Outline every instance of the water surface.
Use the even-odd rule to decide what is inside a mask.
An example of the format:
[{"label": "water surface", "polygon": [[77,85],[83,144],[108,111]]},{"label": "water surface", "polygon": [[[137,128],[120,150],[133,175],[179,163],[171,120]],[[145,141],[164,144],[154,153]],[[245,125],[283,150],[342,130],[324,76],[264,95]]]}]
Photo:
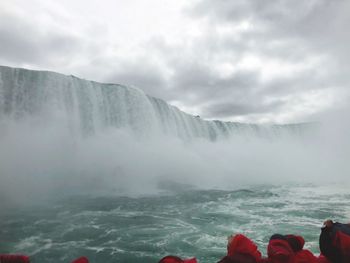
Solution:
[{"label": "water surface", "polygon": [[34,206],[19,209],[3,211],[0,218],[0,252],[11,253],[25,253],[30,255],[33,262],[68,262],[77,256],[86,255],[93,263],[120,262],[156,262],[168,253],[187,257],[196,256],[199,262],[217,262],[225,253],[227,236],[233,233],[243,233],[254,240],[265,255],[268,238],[274,233],[293,233],[303,235],[306,240],[306,247],[318,254],[318,238],[322,221],[328,218],[346,222],[350,217],[350,194],[345,187],[336,186],[288,185],[284,186],[264,186],[235,190],[202,190],[188,189],[163,192],[154,196],[128,197],[117,196],[99,197],[79,196],[67,198],[46,205]]}]

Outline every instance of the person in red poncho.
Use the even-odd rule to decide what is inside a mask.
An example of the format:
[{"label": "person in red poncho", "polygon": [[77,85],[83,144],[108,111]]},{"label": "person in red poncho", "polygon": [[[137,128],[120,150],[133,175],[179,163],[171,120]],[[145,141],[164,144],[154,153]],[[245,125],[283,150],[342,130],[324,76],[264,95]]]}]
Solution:
[{"label": "person in red poncho", "polygon": [[321,229],[320,239],[319,240],[320,250],[322,254],[329,262],[334,263],[350,263],[350,224],[335,223],[331,220],[324,221],[324,225]]},{"label": "person in red poncho", "polygon": [[227,255],[218,262],[219,263],[257,263],[264,262],[261,255],[255,243],[245,236],[241,234],[236,234],[238,235],[231,236],[229,237],[227,247]]},{"label": "person in red poncho", "polygon": [[331,262],[323,255],[321,253],[317,259],[317,263],[333,263]]},{"label": "person in red poncho", "polygon": [[5,254],[1,254],[0,257],[0,263],[30,263],[29,257],[24,255],[15,255]]},{"label": "person in red poncho", "polygon": [[197,262],[196,258],[185,259],[181,259],[180,257],[169,255],[170,256],[166,256],[161,259],[158,263],[197,263]]},{"label": "person in red poncho", "polygon": [[294,253],[285,236],[279,234],[275,234],[271,236],[267,249],[267,253],[269,261],[269,262],[274,263],[292,263],[293,257],[294,257]]},{"label": "person in red poncho", "polygon": [[317,261],[317,257],[315,257],[311,251],[304,249],[304,247],[305,241],[303,237],[296,235],[285,235],[286,239],[288,243],[291,247],[294,253],[294,256],[293,263],[316,263]]},{"label": "person in red poncho", "polygon": [[81,257],[79,258],[78,258],[71,262],[72,263],[89,263],[89,260],[85,257]]},{"label": "person in red poncho", "polygon": [[303,249],[305,242],[303,237],[295,235],[284,235],[276,234],[271,237],[269,243],[267,253],[268,251],[268,256],[269,262],[274,263],[318,263],[317,258],[309,250]]}]

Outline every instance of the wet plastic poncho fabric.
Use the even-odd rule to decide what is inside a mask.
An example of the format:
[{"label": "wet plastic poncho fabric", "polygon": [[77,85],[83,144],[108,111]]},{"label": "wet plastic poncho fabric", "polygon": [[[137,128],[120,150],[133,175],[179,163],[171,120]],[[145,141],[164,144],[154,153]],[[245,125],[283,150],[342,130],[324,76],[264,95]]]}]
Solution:
[{"label": "wet plastic poncho fabric", "polygon": [[227,251],[227,255],[229,256],[233,256],[237,254],[246,255],[253,257],[258,263],[261,259],[261,254],[258,250],[257,246],[250,239],[245,236],[241,234],[238,234],[234,236],[234,237],[228,245]]},{"label": "wet plastic poncho fabric", "polygon": [[305,240],[302,236],[294,235],[285,235],[286,239],[289,244],[294,252],[293,263],[316,263],[317,261],[317,257],[313,255],[311,251],[304,249]]},{"label": "wet plastic poncho fabric", "polygon": [[316,256],[312,255],[314,254],[309,251],[310,250],[304,250],[304,249],[295,253],[293,260],[293,263],[315,263],[319,262]]},{"label": "wet plastic poncho fabric", "polygon": [[[30,263],[30,260],[28,256],[22,255],[16,255],[4,254],[0,254],[0,263]],[[85,257],[81,257],[76,259],[71,263],[89,263],[89,260]]]},{"label": "wet plastic poncho fabric", "polygon": [[167,256],[163,258],[158,262],[161,263],[197,263],[197,262],[196,258],[184,259],[179,258],[181,257],[174,256],[168,255],[170,256]]},{"label": "wet plastic poncho fabric", "polygon": [[315,262],[320,263],[333,263],[329,261],[325,256],[321,254],[317,259],[317,261]]},{"label": "wet plastic poncho fabric", "polygon": [[89,263],[89,260],[85,257],[82,257],[78,258],[71,262],[74,263]]},{"label": "wet plastic poncho fabric", "polygon": [[278,239],[274,239],[270,241],[268,245],[267,251],[269,262],[274,263],[293,263],[294,252],[287,241],[286,240]]},{"label": "wet plastic poncho fabric", "polygon": [[284,236],[285,240],[287,241],[294,252],[297,252],[303,249],[305,242],[304,238],[301,236],[289,234]]},{"label": "wet plastic poncho fabric", "polygon": [[320,236],[320,248],[321,252],[330,262],[341,263],[350,263],[350,224],[344,224],[336,222],[337,223],[333,223],[331,227],[326,227],[322,228]]},{"label": "wet plastic poncho fabric", "polygon": [[30,263],[29,257],[24,255],[11,255],[4,254],[0,255],[0,262],[3,263]]}]

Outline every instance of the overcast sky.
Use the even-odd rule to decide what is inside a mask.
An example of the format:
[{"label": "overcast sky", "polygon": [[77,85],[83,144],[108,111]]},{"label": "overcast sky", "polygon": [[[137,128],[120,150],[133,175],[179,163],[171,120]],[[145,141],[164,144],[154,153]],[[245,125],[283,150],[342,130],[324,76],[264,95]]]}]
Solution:
[{"label": "overcast sky", "polygon": [[255,0],[80,0],[0,0],[0,64],[11,66],[55,71],[97,81],[117,83],[136,86],[153,96],[161,98],[185,111],[205,118],[249,122],[285,123],[317,120],[318,115],[349,104],[350,28],[350,0],[277,0],[273,1]]}]

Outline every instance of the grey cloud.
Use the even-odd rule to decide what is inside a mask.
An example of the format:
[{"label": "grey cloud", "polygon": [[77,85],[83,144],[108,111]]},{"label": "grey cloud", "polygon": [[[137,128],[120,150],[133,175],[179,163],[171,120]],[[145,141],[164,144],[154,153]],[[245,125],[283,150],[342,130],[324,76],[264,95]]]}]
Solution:
[{"label": "grey cloud", "polygon": [[122,62],[119,66],[112,70],[105,79],[105,81],[114,83],[118,83],[131,86],[135,86],[142,89],[149,95],[165,99],[169,99],[169,95],[166,90],[167,84],[162,71],[157,66],[150,64],[146,62],[134,62],[136,63],[128,62]]},{"label": "grey cloud", "polygon": [[56,59],[60,60],[64,57],[72,55],[79,50],[80,46],[77,38],[65,32],[61,32],[53,30],[46,32],[40,32],[40,25],[35,26],[19,17],[8,13],[0,13],[0,41],[1,45],[0,54],[1,59],[5,62],[13,62],[23,64],[47,64],[54,63]]},{"label": "grey cloud", "polygon": [[[168,66],[173,73],[170,80],[166,81],[168,100],[178,100],[187,105],[197,105],[200,109],[200,115],[205,118],[225,118],[235,116],[247,116],[251,114],[275,113],[281,111],[284,97],[291,94],[296,94],[301,91],[310,86],[314,88],[323,88],[322,83],[323,79],[317,79],[317,69],[311,69],[290,77],[280,77],[271,82],[262,82],[260,71],[242,70],[238,71],[228,76],[222,77],[212,66],[209,59],[200,59],[208,56],[204,47],[193,50],[192,57],[182,56],[175,53],[171,57],[171,48],[162,41],[160,50],[156,43],[154,47],[159,51],[164,49],[164,53],[158,54],[168,59]],[[241,54],[228,55],[227,53],[234,52],[242,53],[242,50],[231,50],[228,44],[226,48],[219,48],[218,50],[229,57],[238,60]],[[268,104],[264,103],[269,97],[273,97],[275,101]],[[221,43],[217,41],[216,45],[224,45],[227,43]],[[215,35],[211,40],[215,41]],[[291,60],[295,61],[294,56]]]},{"label": "grey cloud", "polygon": [[274,112],[278,111],[282,107],[284,103],[281,101],[272,102],[267,104],[263,103],[260,101],[250,101],[246,103],[237,103],[231,102],[221,103],[217,103],[207,106],[203,108],[203,114],[209,118],[221,118],[229,116],[239,116],[253,114],[260,114],[262,115],[266,113]]},{"label": "grey cloud", "polygon": [[[332,5],[331,1],[323,0],[297,1],[279,0],[271,2],[266,1],[254,0],[219,1],[201,0],[190,10],[194,15],[203,16],[207,16],[215,18],[213,22],[218,21],[230,22],[235,21],[247,20],[264,22],[264,24],[273,23],[273,26],[281,26],[274,23],[277,21],[284,24],[292,23],[296,23],[302,19],[306,19],[312,12],[317,12],[319,7],[320,8],[326,5],[328,7]],[[340,3],[341,1],[336,2]]]},{"label": "grey cloud", "polygon": [[213,24],[232,23],[236,23],[242,21],[249,21],[253,24],[251,36],[256,36],[257,41],[262,38],[268,40],[267,44],[273,40],[292,40],[296,38],[304,45],[310,44],[314,48],[326,48],[331,47],[333,49],[344,41],[349,42],[349,35],[343,33],[347,31],[350,21],[347,11],[350,7],[350,3],[344,0],[330,1],[325,0],[293,1],[284,0],[274,1],[244,0],[230,1],[218,1],[202,0],[193,6],[191,13],[200,17],[207,17]]},{"label": "grey cloud", "polygon": [[250,114],[259,114],[262,116],[266,113],[273,114],[288,110],[288,108],[282,106],[286,103],[285,97],[290,96],[295,96],[308,90],[319,90],[329,88],[329,85],[343,84],[331,71],[326,74],[320,74],[317,68],[312,68],[288,77],[284,76],[277,77],[270,81],[266,82],[261,80],[260,72],[254,71],[240,71],[236,72],[230,76],[223,78],[217,75],[210,66],[206,66],[199,63],[192,63],[178,62],[173,68],[175,73],[171,82],[172,84],[173,97],[181,97],[181,101],[188,105],[199,105],[201,109],[200,115],[205,118],[226,118],[234,116],[245,116],[249,117]]},{"label": "grey cloud", "polygon": [[228,20],[231,21],[239,21],[243,19],[249,18],[249,14],[251,13],[251,7],[250,9],[251,2],[242,0],[232,1],[215,1],[215,2],[208,0],[201,0],[203,1],[198,1],[196,5],[192,8],[187,10],[189,14],[201,16],[208,16],[213,17],[222,21]]},{"label": "grey cloud", "polygon": [[[245,115],[258,110],[262,113],[268,111],[272,113],[279,110],[282,102],[267,107],[258,103],[265,98],[272,97],[276,99],[299,93],[306,90],[316,90],[338,86],[346,87],[349,83],[346,70],[349,66],[348,58],[350,54],[346,48],[350,43],[346,28],[350,25],[350,19],[345,10],[349,10],[350,6],[349,2],[343,1],[289,1],[283,0],[270,2],[255,0],[219,1],[201,0],[191,10],[190,15],[201,18],[208,18],[212,26],[234,25],[242,21],[251,21],[252,27],[246,32],[241,32],[239,40],[234,36],[228,35],[218,38],[215,32],[205,41],[210,48],[215,47],[215,52],[230,54],[235,53],[236,59],[250,53],[293,63],[306,63],[307,58],[322,58],[324,64],[317,65],[288,77],[283,76],[277,77],[268,83],[262,82],[259,76],[259,72],[245,72],[230,77],[225,79],[220,79],[210,68],[191,71],[181,67],[177,72],[177,77],[189,93],[197,94],[198,103],[202,102],[202,105],[212,105],[203,107],[203,114],[212,117],[218,116],[225,117],[233,116],[237,113]],[[225,103],[221,101],[225,97],[231,97],[231,103]],[[257,103],[257,107],[250,102]],[[198,64],[202,63],[199,59]]]},{"label": "grey cloud", "polygon": [[[191,20],[205,21],[200,36],[187,40],[191,43],[169,43],[161,36],[153,35],[137,46],[138,54],[119,54],[118,46],[119,42],[108,43],[106,35],[116,33],[104,31],[94,39],[92,35],[101,29],[91,28],[87,35],[76,36],[66,31],[50,26],[45,27],[48,33],[44,33],[31,21],[26,21],[11,14],[0,13],[0,63],[33,64],[44,69],[50,68],[94,80],[137,86],[149,94],[170,101],[179,101],[186,106],[193,106],[199,109],[203,118],[226,118],[238,116],[247,116],[248,121],[250,114],[278,113],[289,109],[283,107],[284,97],[297,94],[306,90],[318,90],[334,86],[345,87],[350,84],[348,79],[350,35],[345,33],[350,23],[350,17],[347,13],[350,8],[350,2],[343,0],[330,1],[324,0],[296,1],[282,0],[272,1],[250,0],[217,0],[199,0],[185,12]],[[224,77],[212,66],[229,61],[234,67],[247,54],[276,59],[288,63],[306,63],[308,58],[324,58],[324,64],[315,66],[290,76],[276,76],[270,81],[263,81],[258,70],[241,70]],[[217,27],[235,25],[242,21],[250,21],[252,26],[249,30],[232,34],[219,34]],[[265,104],[271,97],[274,103]]]},{"label": "grey cloud", "polygon": [[238,96],[248,96],[258,86],[258,73],[254,72],[238,72],[229,77],[225,78],[220,77],[208,66],[204,66],[199,64],[185,65],[180,64],[176,66],[176,73],[173,77],[173,83],[176,85],[175,89],[184,94],[191,93],[194,100],[192,102],[200,103],[204,101],[218,99],[229,96],[236,100]]}]

